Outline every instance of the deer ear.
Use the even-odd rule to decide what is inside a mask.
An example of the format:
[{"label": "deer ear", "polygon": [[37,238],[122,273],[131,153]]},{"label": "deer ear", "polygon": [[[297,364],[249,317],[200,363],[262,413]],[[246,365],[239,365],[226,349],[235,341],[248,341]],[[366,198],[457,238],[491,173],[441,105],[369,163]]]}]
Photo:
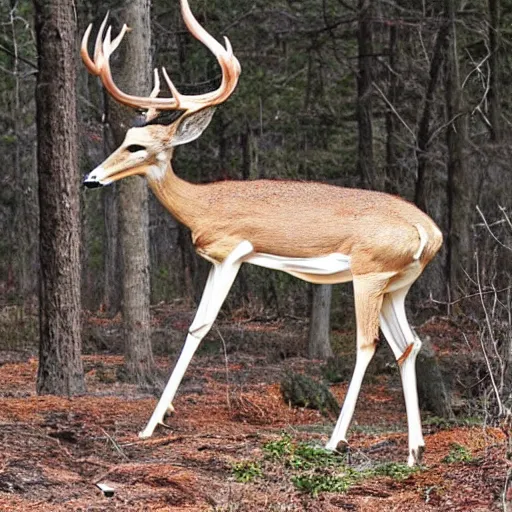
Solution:
[{"label": "deer ear", "polygon": [[174,146],[185,144],[191,142],[199,137],[209,124],[215,111],[215,107],[209,107],[211,108],[206,108],[183,118],[178,127],[171,141],[171,145]]}]

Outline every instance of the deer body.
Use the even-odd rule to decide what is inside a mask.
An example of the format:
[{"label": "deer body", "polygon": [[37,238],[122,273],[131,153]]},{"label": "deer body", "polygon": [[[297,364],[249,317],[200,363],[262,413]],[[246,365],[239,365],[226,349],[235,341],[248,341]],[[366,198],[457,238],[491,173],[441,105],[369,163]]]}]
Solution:
[{"label": "deer body", "polygon": [[[111,76],[109,58],[127,30],[126,25],[112,42],[110,27],[103,41],[106,18],[97,37],[93,60],[89,55],[86,44],[92,27],[87,28],[80,52],[89,71],[98,76],[114,98],[128,106],[147,109],[145,125],[129,129],[122,145],[98,167],[85,177],[84,184],[90,187],[106,185],[128,176],[137,175],[145,177],[154,194],[175,218],[191,230],[192,240],[198,253],[213,264],[197,312],[174,370],[146,427],[139,435],[143,438],[151,436],[170,405],[191,359],[200,342],[210,329],[243,262],[283,271],[312,283],[336,283],[353,281],[357,329],[357,352],[356,365],[339,418],[326,448],[334,449],[345,440],[366,369],[375,351],[380,326],[398,362],[402,379],[408,422],[410,466],[420,461],[424,445],[416,388],[415,358],[422,344],[407,321],[404,304],[407,291],[442,245],[442,234],[433,221],[411,203],[385,193],[345,188],[312,182],[262,180],[248,181],[224,181],[206,184],[193,184],[179,178],[173,171],[171,162],[175,146],[187,143],[198,137],[210,122],[214,107],[227,99],[237,85],[240,67],[228,41],[225,48],[209,35],[193,16],[186,0],[181,0],[183,18],[189,30],[215,54],[224,74],[219,90],[196,96],[184,96],[179,93],[163,69],[163,74],[173,98],[159,98],[159,74],[155,71],[155,88],[149,97],[130,96],[117,89]],[[172,111],[173,117],[164,119],[161,111]]]},{"label": "deer body", "polygon": [[428,239],[420,258],[422,268],[430,261],[439,249],[442,239],[441,233],[433,221],[414,205],[398,197],[379,192],[345,188],[321,183],[277,180],[226,181],[204,184],[191,184],[177,177],[169,162],[164,175],[156,179],[149,175],[148,184],[158,199],[171,214],[191,230],[193,243],[198,253],[209,259],[221,263],[242,240],[250,240],[255,252],[295,258],[314,258],[334,253],[352,256],[352,273],[359,274],[395,270],[399,272],[409,263],[415,261],[414,256],[421,244],[421,238],[417,226],[421,225]]}]

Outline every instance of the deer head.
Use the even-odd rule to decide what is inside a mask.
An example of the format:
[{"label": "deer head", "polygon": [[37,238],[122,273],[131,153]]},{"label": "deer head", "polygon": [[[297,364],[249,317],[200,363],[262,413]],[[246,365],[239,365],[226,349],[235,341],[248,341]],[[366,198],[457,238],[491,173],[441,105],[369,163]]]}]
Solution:
[{"label": "deer head", "polygon": [[237,84],[241,66],[233,53],[229,40],[225,37],[225,47],[213,38],[199,23],[192,14],[187,0],[181,0],[182,16],[190,33],[209,48],[216,57],[222,70],[222,80],[218,89],[201,95],[180,95],[163,67],[162,74],[172,94],[171,98],[159,98],[160,86],[158,70],[154,70],[154,89],[148,97],[128,95],[117,88],[112,77],[109,60],[111,55],[117,48],[128,29],[125,24],[117,37],[112,41],[110,25],[104,36],[108,13],[101,26],[96,40],[93,58],[89,55],[87,47],[92,25],[85,32],[81,47],[81,56],[89,72],[99,77],[109,94],[118,102],[133,108],[146,110],[143,122],[128,130],[122,145],[98,167],[84,177],[84,185],[90,188],[106,185],[128,176],[137,175],[158,177],[164,173],[175,146],[188,143],[199,137],[211,120],[215,106],[221,104],[231,95]]}]

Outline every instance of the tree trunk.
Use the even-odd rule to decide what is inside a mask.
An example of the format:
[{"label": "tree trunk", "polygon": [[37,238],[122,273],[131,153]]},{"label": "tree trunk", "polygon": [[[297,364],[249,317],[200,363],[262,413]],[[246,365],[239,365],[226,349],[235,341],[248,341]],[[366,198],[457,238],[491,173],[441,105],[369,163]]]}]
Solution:
[{"label": "tree trunk", "polygon": [[435,353],[429,342],[424,342],[416,361],[417,367],[417,380],[418,396],[421,409],[427,409],[435,415],[443,418],[452,419],[454,416],[451,404],[451,390],[446,384]]},{"label": "tree trunk", "polygon": [[448,39],[449,27],[448,23],[443,22],[437,34],[433,53],[430,64],[429,79],[425,96],[422,113],[419,123],[417,137],[417,146],[416,155],[418,164],[416,185],[415,190],[415,202],[419,208],[426,212],[429,211],[427,198],[429,197],[431,179],[427,171],[427,167],[429,160],[429,156],[428,152],[431,133],[430,124],[434,108],[434,94],[436,90],[440,73],[444,59],[445,52]]},{"label": "tree trunk", "polygon": [[392,106],[396,108],[398,97],[398,74],[395,70],[397,57],[397,47],[398,31],[396,25],[392,24],[389,30],[389,76],[388,99],[391,106],[386,105],[386,175],[385,190],[390,193],[397,194],[401,191],[401,182],[397,154],[398,156],[397,142],[397,121],[396,116],[391,107]]},{"label": "tree trunk", "polygon": [[[129,380],[143,385],[154,380],[155,368],[150,339],[150,321],[149,236],[148,191],[146,183],[137,176],[119,181],[119,211],[120,237],[123,268],[123,298],[122,307],[124,331],[126,369]],[[150,80],[152,76],[151,59],[150,5],[149,0],[134,0],[125,2],[125,7],[121,13],[122,18],[133,29],[118,50],[120,56],[119,65],[116,71],[116,81],[122,90],[128,90],[133,94],[148,95],[151,89]],[[133,111],[111,101],[110,106],[110,117],[115,141],[117,145],[121,144],[134,116]]]},{"label": "tree trunk", "polygon": [[122,290],[120,284],[123,278],[121,268],[121,263],[119,235],[120,235],[118,198],[118,183],[110,187],[106,187],[101,190],[102,200],[102,207],[105,225],[104,240],[104,261],[103,284],[103,306],[106,312],[110,317],[114,317],[121,309],[122,297]]},{"label": "tree trunk", "polygon": [[37,382],[37,393],[70,395],[83,393],[85,389],[81,357],[80,302],[80,241],[77,140],[76,89],[76,20],[73,2],[62,0],[35,0],[38,67],[36,95],[37,117],[40,218],[40,290],[39,297],[40,319],[40,355]]},{"label": "tree trunk", "polygon": [[489,0],[489,25],[488,29],[489,37],[489,50],[490,54],[489,63],[489,67],[490,75],[488,96],[489,104],[489,116],[491,140],[498,142],[502,139],[501,112],[501,108],[499,88],[500,84],[500,40],[499,36],[500,30],[500,0]]},{"label": "tree trunk", "polygon": [[357,79],[357,95],[356,114],[358,126],[358,167],[360,179],[366,188],[382,189],[382,185],[376,174],[373,156],[372,84],[372,55],[373,51],[372,30],[372,0],[359,0],[359,19],[357,36],[359,53],[358,61],[359,65]]},{"label": "tree trunk", "polygon": [[313,296],[310,320],[308,348],[308,357],[314,359],[326,359],[333,356],[333,352],[330,343],[330,313],[332,294],[332,285],[313,285]]},{"label": "tree trunk", "polygon": [[458,296],[458,291],[466,279],[466,272],[471,275],[473,247],[471,226],[474,209],[474,187],[477,180],[469,171],[465,155],[467,140],[467,123],[466,116],[463,110],[463,102],[459,71],[457,45],[457,35],[455,21],[455,8],[452,0],[445,0],[446,17],[449,22],[449,41],[445,64],[446,84],[445,88],[447,120],[449,124],[446,131],[448,154],[447,174],[448,174],[447,189],[449,218],[447,249],[448,258],[447,271],[447,281],[450,286],[452,297]]}]

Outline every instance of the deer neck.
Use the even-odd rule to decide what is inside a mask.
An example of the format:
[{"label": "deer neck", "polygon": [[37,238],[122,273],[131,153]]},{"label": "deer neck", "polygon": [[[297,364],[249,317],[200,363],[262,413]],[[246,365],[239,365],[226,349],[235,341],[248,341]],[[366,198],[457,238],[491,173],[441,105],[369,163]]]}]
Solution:
[{"label": "deer neck", "polygon": [[151,167],[150,171],[147,175],[147,180],[150,187],[155,195],[162,204],[178,221],[192,230],[196,227],[198,220],[203,216],[207,208],[207,201],[204,195],[205,191],[203,186],[190,183],[178,177],[174,172],[171,163],[171,159],[159,162]]}]

